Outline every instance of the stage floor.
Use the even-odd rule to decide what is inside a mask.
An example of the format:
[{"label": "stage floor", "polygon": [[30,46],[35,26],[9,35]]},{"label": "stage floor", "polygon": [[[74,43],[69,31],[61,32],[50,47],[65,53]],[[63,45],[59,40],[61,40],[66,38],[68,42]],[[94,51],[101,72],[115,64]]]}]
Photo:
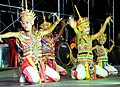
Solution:
[{"label": "stage floor", "polygon": [[[11,70],[4,70],[4,71],[5,72],[1,74],[0,72],[1,76],[2,75],[0,78],[0,87],[5,87],[3,86],[8,87],[8,86],[11,87],[120,87],[120,73],[117,75],[111,75],[105,78],[98,78],[94,80],[74,80],[70,78],[72,77],[68,76],[61,76],[61,80],[58,82],[43,83],[41,84],[32,84],[32,85],[28,83],[19,83],[19,74],[17,77],[18,71],[18,69],[13,69]],[[0,70],[1,72],[4,72],[3,71],[2,71]]]}]

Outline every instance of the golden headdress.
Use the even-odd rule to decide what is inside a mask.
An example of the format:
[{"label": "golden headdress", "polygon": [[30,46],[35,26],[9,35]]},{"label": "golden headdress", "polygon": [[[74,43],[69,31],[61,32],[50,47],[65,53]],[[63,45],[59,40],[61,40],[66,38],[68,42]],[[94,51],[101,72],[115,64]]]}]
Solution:
[{"label": "golden headdress", "polygon": [[43,13],[42,11],[43,17],[44,22],[39,26],[43,29],[45,29],[45,26],[49,27],[53,24],[49,22],[48,21],[47,23],[44,15],[44,11]]},{"label": "golden headdress", "polygon": [[32,9],[30,12],[27,8],[28,7],[27,4],[27,0],[25,0],[25,10],[20,13],[21,20],[27,19],[32,20],[34,17],[35,19],[35,15],[33,11],[32,13]]},{"label": "golden headdress", "polygon": [[78,28],[85,25],[85,24],[89,24],[90,23],[87,17],[82,18],[80,15],[80,14],[76,6],[77,5],[74,5],[76,10],[79,17],[79,20],[77,22],[77,26]]}]

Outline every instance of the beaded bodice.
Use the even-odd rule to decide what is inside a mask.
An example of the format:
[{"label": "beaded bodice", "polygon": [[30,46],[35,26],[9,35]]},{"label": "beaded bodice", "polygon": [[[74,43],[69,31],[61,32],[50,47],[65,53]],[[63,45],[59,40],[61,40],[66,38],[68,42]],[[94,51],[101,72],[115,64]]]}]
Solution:
[{"label": "beaded bodice", "polygon": [[86,37],[82,36],[79,40],[78,49],[78,53],[82,53],[87,52],[92,53],[92,49],[91,51],[92,47],[92,41],[90,37],[91,36]]},{"label": "beaded bodice", "polygon": [[16,43],[17,43],[17,44],[21,50],[22,50],[23,54],[22,56],[26,58],[27,57],[32,57],[37,58],[41,56],[41,50],[42,52],[41,47],[41,42],[42,32],[37,32],[35,35],[31,34],[30,35],[30,36],[25,34],[25,32],[23,31],[21,32],[20,32],[19,36]]},{"label": "beaded bodice", "polygon": [[54,57],[55,53],[55,49],[54,44],[55,46],[54,37],[52,34],[48,36],[43,36],[42,41],[42,52],[44,56],[47,56],[55,58]]}]

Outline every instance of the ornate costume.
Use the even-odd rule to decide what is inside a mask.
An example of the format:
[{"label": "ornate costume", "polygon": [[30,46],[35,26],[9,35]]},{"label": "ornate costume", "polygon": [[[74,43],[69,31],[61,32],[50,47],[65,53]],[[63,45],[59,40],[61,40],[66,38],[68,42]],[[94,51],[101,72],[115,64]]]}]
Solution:
[{"label": "ornate costume", "polygon": [[36,35],[31,34],[30,36],[26,35],[27,34],[23,31],[21,31],[17,39],[17,44],[20,48],[22,51],[22,53],[21,58],[22,56],[21,60],[22,64],[21,67],[21,71],[24,76],[24,72],[23,74],[22,70],[23,72],[26,67],[31,66],[35,68],[39,73],[40,71],[40,77],[44,79],[44,80],[46,79],[45,74],[45,66],[42,60],[42,53],[41,46],[42,46],[40,42],[41,40],[42,35],[42,31],[39,32],[39,30]]},{"label": "ornate costume", "polygon": [[[44,34],[45,31],[39,30],[39,31],[37,30],[33,32],[27,35],[26,36],[26,32],[23,32],[25,31],[19,33],[18,39],[17,41],[18,45],[22,51],[23,55],[22,53],[22,59],[24,60],[22,64],[21,71],[23,76],[25,76],[26,80],[32,83],[34,83],[35,78],[39,78],[40,82],[47,82],[54,81],[58,81],[60,78],[59,74],[54,70],[44,63],[44,59],[42,57],[42,49],[41,40],[42,36],[47,34],[48,33],[52,32],[51,31],[46,33],[46,34]],[[32,71],[36,72],[36,74],[32,73],[34,72],[30,72],[28,71],[32,69],[30,68],[35,68]],[[57,24],[53,24],[52,28],[51,29],[53,30],[56,25]],[[22,20],[26,19],[25,18],[24,19],[22,15]],[[26,15],[28,16],[29,14],[27,13]],[[25,11],[22,13],[25,14]],[[35,83],[37,83],[36,80]],[[51,74],[49,73],[53,73]],[[54,76],[53,74],[54,73]]]},{"label": "ornate costume", "polygon": [[[63,75],[65,75],[67,73],[65,69],[60,66],[56,63],[55,58],[56,57],[55,54],[55,41],[56,43],[55,38],[52,33],[51,33],[47,35],[42,37],[42,58],[45,59],[45,64],[46,64],[50,67],[57,71],[59,73]],[[44,15],[44,12],[43,15],[44,23],[43,23],[39,26],[44,30],[46,30],[50,28],[51,27],[51,23],[50,22],[46,22]],[[63,31],[63,30],[65,26],[66,25],[64,25],[61,30]]]},{"label": "ornate costume", "polygon": [[[98,66],[95,65],[93,60],[92,45],[92,41],[96,39],[97,39],[97,37],[101,35],[105,30],[107,22],[109,22],[110,17],[108,18],[107,19],[104,24],[103,26],[98,33],[93,35],[89,35],[90,29],[88,18],[84,17],[84,18],[81,17],[76,7],[75,5],[75,7],[79,16],[79,20],[77,22],[73,20],[75,19],[71,18],[70,17],[70,22],[69,22],[71,26],[74,30],[76,34],[76,42],[78,50],[77,59],[78,61],[76,63],[76,67],[73,67],[71,71],[71,75],[73,79],[96,79],[96,75],[100,77],[106,77],[108,75],[106,71],[102,68]],[[102,72],[99,72],[100,71]]]},{"label": "ornate costume", "polygon": [[21,59],[20,57],[21,63],[21,70],[20,68],[21,73],[20,82],[24,82],[27,81],[31,83],[39,83],[43,82],[58,81],[60,80],[60,77],[58,73],[53,69],[48,66],[49,65],[44,64],[42,57],[42,47],[41,42],[42,36],[46,35],[51,32],[53,31],[53,30],[62,19],[59,19],[57,16],[57,21],[52,25],[50,29],[45,31],[41,30],[34,30],[33,28],[35,17],[35,16],[34,12],[28,10],[27,7],[27,0],[25,1],[26,9],[20,13],[21,21],[20,21],[22,26],[24,30],[25,31],[14,32],[10,32],[0,35],[0,41],[2,37],[3,38],[15,37],[17,40],[17,42],[16,42],[21,51]]},{"label": "ornate costume", "polygon": [[105,68],[103,69],[108,70],[106,71],[110,74],[117,74],[118,72],[119,71],[115,68],[114,67],[114,66],[109,65],[108,60],[108,53],[111,52],[114,46],[114,41],[111,40],[113,43],[111,47],[110,48],[110,49],[105,48],[103,45],[105,44],[106,40],[106,34],[102,34],[101,36],[97,38],[98,41],[100,45],[97,45],[93,48],[96,49],[97,61],[97,65],[100,65],[98,66]]},{"label": "ornate costume", "polygon": [[[54,48],[55,43],[53,37],[53,35],[51,34],[48,36],[43,36],[42,41],[42,52],[43,56],[42,56],[45,60],[46,58],[46,64],[47,64],[51,67],[56,70],[57,69],[55,59],[55,46]],[[51,59],[51,63],[50,61]],[[52,61],[53,60],[55,61]]]}]

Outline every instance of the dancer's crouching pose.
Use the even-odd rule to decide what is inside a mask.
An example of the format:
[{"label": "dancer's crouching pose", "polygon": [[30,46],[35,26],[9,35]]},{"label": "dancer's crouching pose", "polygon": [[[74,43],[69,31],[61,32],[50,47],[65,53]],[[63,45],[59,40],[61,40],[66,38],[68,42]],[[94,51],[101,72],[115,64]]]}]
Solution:
[{"label": "dancer's crouching pose", "polygon": [[100,77],[104,77],[108,76],[108,73],[101,67],[95,65],[93,60],[92,45],[92,41],[96,39],[105,31],[107,23],[108,23],[111,17],[108,17],[101,28],[99,32],[93,35],[88,34],[90,33],[90,27],[89,23],[88,18],[82,18],[79,13],[76,7],[75,5],[75,7],[79,16],[79,20],[77,22],[71,17],[69,21],[70,26],[73,28],[76,34],[76,42],[78,50],[77,59],[76,65],[75,67],[71,69],[71,75],[73,79],[95,79],[96,77],[96,75]]},{"label": "dancer's crouching pose", "polygon": [[115,41],[111,40],[112,44],[110,48],[108,49],[104,47],[105,42],[106,42],[107,37],[106,36],[108,35],[104,34],[103,34],[97,38],[99,45],[97,45],[94,47],[92,48],[97,50],[95,52],[97,56],[97,61],[96,62],[98,66],[99,64],[99,66],[104,68],[106,70],[108,70],[106,71],[110,74],[108,75],[113,74],[118,74],[118,70],[113,66],[108,63],[108,53],[110,53],[115,45],[114,46],[114,42]]},{"label": "dancer's crouching pose", "polygon": [[[5,34],[0,35],[0,41],[2,41],[1,38],[5,38],[14,37],[16,38],[16,42],[22,52],[21,59],[19,60],[23,61],[20,69],[21,74],[20,81],[20,82],[24,82],[26,81],[30,83],[34,83],[49,82],[49,79],[52,79],[54,81],[59,81],[60,79],[60,77],[58,73],[47,65],[45,65],[41,57],[42,57],[41,52],[42,52],[41,43],[41,39],[43,35],[46,35],[53,31],[53,30],[56,26],[62,19],[59,19],[57,16],[57,21],[52,25],[50,29],[44,31],[40,29],[41,30],[38,30],[34,31],[32,27],[34,25],[35,15],[33,12],[28,10],[27,7],[27,3],[26,5],[26,9],[20,13],[21,21],[20,21],[22,26],[24,30],[25,31],[13,32],[9,32]],[[52,76],[51,74],[52,72]]]}]

